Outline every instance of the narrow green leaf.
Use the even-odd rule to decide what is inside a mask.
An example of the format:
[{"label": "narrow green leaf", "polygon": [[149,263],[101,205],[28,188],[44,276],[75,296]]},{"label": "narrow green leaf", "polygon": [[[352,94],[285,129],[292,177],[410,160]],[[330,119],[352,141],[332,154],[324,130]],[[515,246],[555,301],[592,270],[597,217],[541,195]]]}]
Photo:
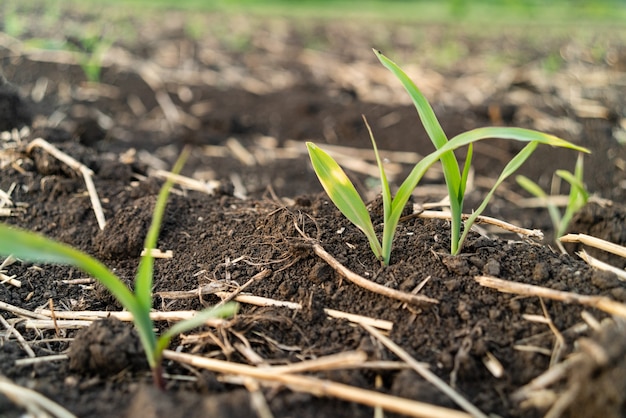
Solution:
[{"label": "narrow green leaf", "polygon": [[347,219],[364,232],[376,257],[380,259],[382,256],[382,249],[376,235],[367,209],[356,189],[345,173],[332,157],[311,142],[307,142],[307,147],[314,170],[324,189],[335,205]]},{"label": "narrow green leaf", "polygon": [[546,193],[538,184],[527,177],[519,174],[516,178],[516,182],[524,189],[529,193],[537,198],[541,198],[545,199],[549,196]]},{"label": "narrow green leaf", "polygon": [[[135,295],[145,311],[149,312],[152,306],[152,294],[153,272],[154,259],[151,254],[151,250],[155,248],[158,238],[169,194],[173,184],[173,180],[167,180],[161,189],[153,212],[151,225],[146,236],[144,246],[146,250],[145,254],[141,259],[136,275],[135,282]],[[178,174],[181,170],[189,154],[189,149],[185,148],[177,160],[172,170],[172,174]]]},{"label": "narrow green leaf", "polygon": [[561,214],[557,206],[549,201],[549,197],[539,185],[530,179],[522,175],[518,175],[516,178],[517,183],[528,192],[532,195],[543,200],[545,205],[547,209],[552,222],[554,228],[557,230],[561,224]]},{"label": "narrow green leaf", "polygon": [[[394,231],[388,231],[386,219],[391,212],[391,201],[392,203],[391,192],[384,168],[383,163],[380,157],[374,136],[370,126],[364,115],[363,118],[370,136],[376,159],[380,174],[383,205],[384,221],[384,227],[382,243],[382,254],[387,254],[387,248],[391,247],[391,242],[393,239]],[[389,263],[389,259],[382,258],[383,263],[388,266]]]},{"label": "narrow green leaf", "polygon": [[537,131],[523,128],[499,127],[484,127],[471,130],[457,135],[453,140],[467,144],[479,140],[491,138],[496,138],[516,140],[522,142],[529,142],[534,141],[555,147],[567,148],[586,153],[591,153],[588,149],[574,144],[555,136]]},{"label": "narrow green leaf", "polygon": [[0,255],[7,256],[12,255],[20,259],[36,262],[69,265],[79,268],[100,281],[120,302],[130,312],[137,310],[137,304],[133,295],[123,282],[118,278],[103,264],[89,255],[70,246],[50,239],[36,233],[11,227],[5,224],[0,224]]},{"label": "narrow green leaf", "polygon": [[577,212],[586,204],[589,198],[589,194],[587,191],[583,182],[583,154],[579,154],[577,160],[574,174],[564,170],[557,170],[556,174],[565,180],[570,184],[570,192],[567,206],[559,224],[556,233],[557,237],[564,235],[571,220],[575,214]]},{"label": "narrow green leaf", "polygon": [[[382,64],[394,74],[402,84],[412,100],[422,123],[428,135],[436,149],[442,148],[448,141],[446,136],[429,102],[415,84],[401,68],[391,60],[382,54],[380,51],[374,50],[374,52]],[[462,177],[457,159],[453,152],[449,151],[441,155],[441,162],[450,200],[450,208],[452,213],[451,224],[452,245],[457,242],[460,231],[464,195],[460,193]]]},{"label": "narrow green leaf", "polygon": [[[586,149],[575,145],[556,137],[535,131],[519,128],[513,128],[490,127],[474,129],[458,135],[450,140],[446,145],[423,158],[412,170],[409,175],[401,185],[397,192],[395,197],[392,202],[392,211],[387,221],[394,232],[404,207],[408,201],[413,191],[429,167],[439,159],[445,152],[459,148],[463,146],[483,140],[493,138],[499,138],[517,140],[523,142],[530,142],[534,141],[554,146],[564,147],[573,149],[577,149],[583,152],[590,152]],[[390,254],[384,254],[383,257],[388,257]]]},{"label": "narrow green leaf", "polygon": [[582,195],[587,199],[588,197],[588,192],[587,192],[583,182],[573,174],[571,172],[564,170],[557,170],[556,173],[558,176],[565,180],[571,185],[574,190]]},{"label": "narrow green leaf", "polygon": [[530,156],[534,151],[539,143],[535,141],[532,141],[527,145],[506,165],[501,174],[478,208],[475,210],[465,223],[465,227],[458,244],[457,249],[457,253],[453,253],[454,256],[461,250],[462,245],[473,225],[476,219],[485,209],[496,190],[504,180],[514,173]]},{"label": "narrow green leaf", "polygon": [[459,196],[464,196],[466,189],[467,185],[467,181],[471,167],[471,165],[473,154],[473,144],[469,143],[468,149],[461,178],[460,185],[460,189],[458,193]]}]

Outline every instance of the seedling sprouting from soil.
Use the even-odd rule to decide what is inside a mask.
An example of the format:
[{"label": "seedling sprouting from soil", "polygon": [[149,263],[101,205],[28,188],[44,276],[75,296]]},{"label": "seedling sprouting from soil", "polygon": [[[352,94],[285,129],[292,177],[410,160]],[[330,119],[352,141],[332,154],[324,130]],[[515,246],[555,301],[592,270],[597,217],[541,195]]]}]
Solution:
[{"label": "seedling sprouting from soil", "polygon": [[[102,283],[113,295],[125,309],[132,313],[134,323],[138,331],[156,386],[164,389],[162,377],[162,353],[174,336],[200,326],[211,318],[232,316],[236,313],[237,304],[229,303],[216,308],[209,308],[198,313],[192,318],[179,322],[157,337],[150,314],[152,303],[152,291],[154,259],[150,251],[155,248],[169,192],[173,184],[172,181],[167,181],[159,193],[153,214],[152,222],[145,240],[146,254],[142,256],[136,275],[134,293],[130,291],[120,279],[98,260],[79,250],[32,232],[16,229],[0,223],[0,255],[11,256],[30,261],[70,265],[81,269]],[[184,152],[173,168],[173,173],[179,173],[188,153]]]},{"label": "seedling sprouting from soil", "polygon": [[[447,138],[428,101],[402,69],[378,51],[374,51],[380,62],[399,79],[409,94],[417,110],[419,116],[436,150],[418,162],[409,175],[401,185],[393,198],[371,129],[368,127],[381,178],[384,219],[382,242],[378,239],[366,206],[348,177],[338,164],[325,152],[311,142],[307,143],[310,158],[317,176],[330,198],[344,216],[364,232],[375,255],[384,264],[389,264],[393,239],[401,214],[413,191],[429,167],[437,161],[441,160],[450,201],[451,219],[451,254],[458,254],[469,231],[478,216],[483,212],[498,186],[518,169],[530,156],[539,144],[568,148],[584,152],[589,151],[557,137],[529,129],[496,127],[479,128],[459,134],[451,139]],[[514,140],[528,143],[506,166],[481,204],[467,220],[462,231],[462,211],[474,143],[489,138],[498,138]],[[468,145],[468,151],[462,172],[453,150]]]},{"label": "seedling sprouting from soil", "polygon": [[102,60],[105,53],[110,48],[111,42],[105,39],[100,35],[88,35],[79,37],[68,37],[65,45],[70,50],[75,52],[80,66],[88,81],[96,83],[100,81],[102,66]]},{"label": "seedling sprouting from soil", "polygon": [[562,216],[556,204],[551,201],[548,195],[537,183],[522,175],[516,176],[516,180],[521,187],[531,194],[538,198],[543,200],[548,211],[555,231],[555,238],[558,245],[560,245],[558,238],[564,235],[571,220],[575,213],[579,211],[587,202],[589,198],[589,194],[583,182],[583,154],[579,154],[576,163],[574,173],[564,170],[556,170],[555,175],[566,181],[570,186],[570,190],[564,212]]}]

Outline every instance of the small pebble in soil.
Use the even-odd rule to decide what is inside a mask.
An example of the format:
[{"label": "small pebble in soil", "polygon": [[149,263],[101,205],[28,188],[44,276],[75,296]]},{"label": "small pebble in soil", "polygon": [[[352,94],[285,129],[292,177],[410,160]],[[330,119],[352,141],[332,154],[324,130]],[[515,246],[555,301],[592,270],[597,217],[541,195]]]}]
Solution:
[{"label": "small pebble in soil", "polygon": [[489,259],[487,263],[485,265],[483,269],[483,274],[491,276],[496,276],[496,277],[500,275],[500,271],[501,269],[500,264],[497,260],[493,259]]},{"label": "small pebble in soil", "polygon": [[550,269],[549,267],[546,263],[540,262],[535,265],[535,266],[533,270],[533,273],[532,277],[534,281],[539,282],[545,281],[549,279],[550,277]]},{"label": "small pebble in soil", "polygon": [[593,270],[591,280],[594,286],[598,287],[600,289],[604,290],[619,287],[622,285],[621,283],[615,274],[611,272],[600,270]]},{"label": "small pebble in soil", "polygon": [[445,256],[441,259],[443,263],[450,272],[456,274],[463,276],[467,275],[469,273],[470,269],[467,259],[461,257],[455,256]]},{"label": "small pebble in soil", "polygon": [[313,283],[320,284],[331,279],[332,279],[332,275],[333,269],[326,263],[316,263],[313,267],[309,273],[308,277]]}]

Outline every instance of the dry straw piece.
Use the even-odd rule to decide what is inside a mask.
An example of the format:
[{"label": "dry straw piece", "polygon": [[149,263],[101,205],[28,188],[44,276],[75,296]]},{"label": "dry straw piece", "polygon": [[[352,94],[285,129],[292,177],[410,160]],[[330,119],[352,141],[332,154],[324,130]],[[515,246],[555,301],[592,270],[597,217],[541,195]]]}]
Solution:
[{"label": "dry straw piece", "polygon": [[469,418],[471,415],[455,410],[397,397],[369,390],[354,387],[332,381],[319,379],[313,377],[273,372],[271,367],[261,368],[188,354],[165,350],[163,354],[164,358],[215,372],[253,378],[258,380],[261,384],[282,384],[294,391],[308,393],[320,397],[333,397],[373,407],[381,407],[388,411],[407,415],[413,417],[446,418]]},{"label": "dry straw piece", "polygon": [[73,169],[81,173],[84,179],[92,205],[99,227],[102,231],[104,229],[106,222],[102,208],[92,177],[94,172],[86,166],[60,150],[49,143],[42,138],[36,138],[27,146],[27,152],[31,153],[34,148],[38,147],[44,150]]},{"label": "dry straw piece", "polygon": [[37,417],[73,418],[77,417],[64,408],[35,391],[15,384],[4,377],[0,375],[0,392],[14,403],[22,407],[28,411],[30,416]]},{"label": "dry straw piece", "polygon": [[592,296],[582,295],[570,292],[555,290],[539,286],[507,281],[493,277],[485,276],[478,276],[474,278],[480,285],[487,287],[493,288],[505,293],[512,293],[527,296],[534,296],[556,300],[568,303],[577,303],[582,305],[596,308],[611,314],[626,318],[626,305],[604,296]]}]

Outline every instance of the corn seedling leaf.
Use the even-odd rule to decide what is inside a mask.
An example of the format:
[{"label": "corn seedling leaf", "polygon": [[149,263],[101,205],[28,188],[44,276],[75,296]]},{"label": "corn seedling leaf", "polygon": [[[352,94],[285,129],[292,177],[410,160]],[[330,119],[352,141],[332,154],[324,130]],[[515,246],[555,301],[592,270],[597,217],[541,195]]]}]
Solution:
[{"label": "corn seedling leaf", "polygon": [[[463,242],[464,242],[476,219],[484,211],[496,190],[504,180],[517,171],[522,164],[530,157],[537,147],[538,142],[534,141],[526,145],[505,167],[493,186],[477,209],[472,214],[465,223],[465,227],[457,247],[457,253],[461,250]],[[453,255],[457,255],[454,252]]]},{"label": "corn seedling leaf", "polygon": [[579,211],[587,202],[589,198],[589,194],[587,191],[583,182],[583,154],[579,154],[577,160],[575,168],[575,173],[573,174],[565,170],[557,170],[555,174],[567,181],[570,185],[570,192],[567,206],[557,229],[557,237],[564,235],[571,220],[575,213]]},{"label": "corn seedling leaf", "polygon": [[58,242],[36,233],[11,227],[0,223],[0,255],[5,256],[12,255],[17,258],[34,262],[69,265],[80,269],[99,280],[113,295],[122,305],[126,309],[134,315],[141,309],[134,296],[124,283],[99,261],[85,253],[65,244]]},{"label": "corn seedling leaf", "polygon": [[34,262],[69,265],[79,268],[100,280],[125,308],[131,311],[137,307],[133,296],[129,289],[105,266],[94,258],[65,244],[57,242],[36,233],[11,227],[0,223],[0,255],[7,256],[12,255],[17,258]]},{"label": "corn seedling leaf", "polygon": [[[405,72],[396,64],[379,51],[374,50],[374,52],[382,64],[396,76],[410,96],[413,102],[422,123],[428,135],[436,149],[442,148],[448,141],[447,137],[440,124],[429,102]],[[441,162],[450,200],[450,207],[452,214],[451,222],[452,246],[457,241],[460,231],[464,194],[458,193],[465,187],[461,186],[462,177],[457,159],[453,152],[450,151],[445,153],[441,157]]]},{"label": "corn seedling leaf", "polygon": [[[152,221],[144,242],[145,254],[141,259],[135,278],[135,294],[139,302],[145,310],[149,311],[152,306],[152,294],[153,272],[154,259],[150,253],[156,246],[169,193],[173,185],[173,180],[167,180],[161,189],[156,202],[152,217]],[[172,170],[173,175],[179,173],[183,166],[189,154],[189,150],[185,148],[177,160]]]},{"label": "corn seedling leaf", "polygon": [[307,142],[307,147],[314,170],[324,189],[335,205],[347,219],[364,232],[376,257],[380,259],[382,255],[382,249],[375,232],[367,209],[356,189],[345,173],[332,157],[311,142]]},{"label": "corn seedling leaf", "polygon": [[473,155],[473,144],[469,144],[463,171],[459,187],[460,187],[459,194],[460,196],[464,196],[466,191],[468,177],[470,172],[472,159]]},{"label": "corn seedling leaf", "polygon": [[550,201],[547,194],[539,185],[527,177],[519,174],[516,178],[516,182],[524,189],[529,193],[534,196],[538,198],[543,200],[555,229],[557,229],[561,223],[561,214],[557,206]]},{"label": "corn seedling leaf", "polygon": [[382,194],[384,219],[384,227],[382,243],[383,264],[389,264],[389,259],[385,258],[385,254],[390,254],[391,245],[392,243],[395,230],[391,230],[385,226],[387,226],[386,218],[391,212],[391,207],[392,203],[391,192],[382,161],[380,157],[373,133],[370,126],[364,116],[363,117],[371,140],[375,155],[380,174]]}]

